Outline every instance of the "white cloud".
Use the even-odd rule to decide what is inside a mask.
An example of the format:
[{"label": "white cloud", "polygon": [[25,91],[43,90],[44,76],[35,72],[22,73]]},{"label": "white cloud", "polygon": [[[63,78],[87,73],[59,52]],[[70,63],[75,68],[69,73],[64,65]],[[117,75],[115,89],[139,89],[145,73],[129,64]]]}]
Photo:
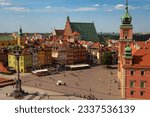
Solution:
[{"label": "white cloud", "polygon": [[31,10],[23,7],[5,7],[2,9],[6,10],[18,12],[26,12]]},{"label": "white cloud", "polygon": [[15,11],[16,12],[23,12],[30,11],[30,9],[23,7],[16,6],[10,2],[9,2],[6,0],[0,0],[0,6],[1,6],[3,10]]},{"label": "white cloud", "polygon": [[103,10],[108,12],[112,12],[113,10],[114,5],[113,7],[113,5],[103,4],[102,7]]},{"label": "white cloud", "polygon": [[101,5],[97,4],[92,5],[95,7],[99,7]]},{"label": "white cloud", "polygon": [[98,9],[94,7],[80,7],[82,8],[77,8],[72,11],[94,11]]},{"label": "white cloud", "polygon": [[125,9],[125,5],[121,4],[117,4],[114,8],[117,10],[124,10]]},{"label": "white cloud", "polygon": [[9,2],[7,2],[3,0],[0,1],[0,6],[10,6],[13,5]]},{"label": "white cloud", "polygon": [[55,6],[57,7],[48,6],[44,7],[48,10],[45,11],[56,12],[80,12],[93,11],[97,10],[97,8],[95,7],[85,7],[73,8],[59,7]]},{"label": "white cloud", "polygon": [[[124,10],[126,6],[122,4],[117,4],[114,8],[114,9],[119,10]],[[140,8],[141,7],[135,6],[133,6],[129,5],[129,9],[133,10],[136,9]]]},{"label": "white cloud", "polygon": [[48,8],[52,8],[52,6],[46,6],[45,8],[50,9]]}]

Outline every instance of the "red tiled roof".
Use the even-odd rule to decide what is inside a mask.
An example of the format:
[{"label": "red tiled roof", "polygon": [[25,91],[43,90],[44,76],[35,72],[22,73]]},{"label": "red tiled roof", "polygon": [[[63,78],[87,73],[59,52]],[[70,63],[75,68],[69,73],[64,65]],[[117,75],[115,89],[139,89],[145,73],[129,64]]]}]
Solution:
[{"label": "red tiled roof", "polygon": [[80,36],[80,33],[76,31],[73,33],[73,36]]},{"label": "red tiled roof", "polygon": [[136,48],[132,46],[131,46],[133,53],[132,51],[133,57],[133,67],[150,67],[150,43],[148,42],[149,43],[141,42],[137,42],[133,44],[137,44],[135,45],[139,47],[137,48]]},{"label": "red tiled roof", "polygon": [[61,30],[55,29],[56,35],[64,35],[64,30]]},{"label": "red tiled roof", "polygon": [[89,41],[79,40],[78,41],[79,43],[83,45],[84,43],[84,45],[88,45]]},{"label": "red tiled roof", "polygon": [[92,47],[97,47],[98,49],[100,45],[100,47],[103,46],[100,42],[96,42],[94,43],[93,43]]},{"label": "red tiled roof", "polygon": [[69,38],[67,36],[63,36],[63,39],[61,40],[67,40]]},{"label": "red tiled roof", "polygon": [[10,73],[9,72],[5,66],[4,67],[2,63],[0,63],[0,72],[6,73]]}]

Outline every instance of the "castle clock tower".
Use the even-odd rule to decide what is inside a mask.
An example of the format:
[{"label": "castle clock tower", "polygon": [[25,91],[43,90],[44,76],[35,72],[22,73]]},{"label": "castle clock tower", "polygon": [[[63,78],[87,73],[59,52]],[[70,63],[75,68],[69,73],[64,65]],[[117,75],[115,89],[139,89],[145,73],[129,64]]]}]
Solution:
[{"label": "castle clock tower", "polygon": [[126,0],[125,14],[122,16],[121,21],[122,23],[120,27],[120,34],[119,45],[118,62],[118,77],[120,81],[121,85],[121,97],[124,98],[125,98],[126,94],[125,95],[126,81],[126,72],[124,68],[124,65],[132,65],[132,49],[130,49],[131,42],[132,44],[133,42],[133,31],[132,33],[133,27],[131,23],[132,22],[132,18],[129,13],[128,8],[128,0]]},{"label": "castle clock tower", "polygon": [[126,9],[125,7],[126,11],[125,9],[125,14],[123,15],[121,19],[122,21],[122,23],[120,27],[120,41],[126,41],[127,42],[128,41],[132,41],[133,37],[132,32],[133,27],[131,23],[132,19],[132,18],[129,13],[128,10],[128,0],[126,0]]},{"label": "castle clock tower", "polygon": [[125,46],[126,46],[128,42],[129,44],[133,42],[133,31],[132,33],[133,27],[131,23],[132,22],[132,18],[129,13],[128,8],[128,0],[126,0],[125,14],[122,16],[121,21],[122,23],[120,27],[120,37],[119,42],[120,40],[119,47],[119,56],[122,56],[124,53]]}]

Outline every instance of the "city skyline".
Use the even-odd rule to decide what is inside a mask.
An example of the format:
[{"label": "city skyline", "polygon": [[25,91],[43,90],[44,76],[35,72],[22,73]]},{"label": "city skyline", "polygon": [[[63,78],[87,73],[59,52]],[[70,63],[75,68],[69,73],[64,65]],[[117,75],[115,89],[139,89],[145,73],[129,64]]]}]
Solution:
[{"label": "city skyline", "polygon": [[[15,32],[19,30],[20,25],[22,26],[23,30],[23,32],[49,32],[53,31],[54,28],[59,29],[64,29],[67,15],[71,17],[70,18],[71,22],[94,22],[97,32],[119,32],[119,27],[121,23],[121,18],[124,13],[125,4],[125,0],[100,0],[102,1],[96,0],[73,0],[75,1],[67,0],[59,0],[55,1],[51,0],[25,0],[27,1],[19,0],[21,1],[13,0],[0,0],[0,14],[1,20],[0,25],[1,27],[0,32]],[[134,26],[134,32],[149,32],[150,26],[149,22],[150,16],[149,14],[150,10],[150,1],[148,0],[129,0],[129,12],[133,19],[132,23]]]}]

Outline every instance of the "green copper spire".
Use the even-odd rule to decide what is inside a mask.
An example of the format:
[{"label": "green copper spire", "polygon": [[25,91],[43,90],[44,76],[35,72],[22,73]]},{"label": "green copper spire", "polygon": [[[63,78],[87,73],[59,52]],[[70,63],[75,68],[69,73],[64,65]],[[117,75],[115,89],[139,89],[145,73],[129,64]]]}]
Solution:
[{"label": "green copper spire", "polygon": [[127,43],[127,46],[125,48],[125,57],[128,58],[132,58],[132,50],[129,45],[129,43]]},{"label": "green copper spire", "polygon": [[19,33],[18,31],[19,36],[23,36],[22,29],[20,25]]},{"label": "green copper spire", "polygon": [[126,9],[125,13],[122,17],[122,24],[131,24],[132,18],[129,13],[128,10],[128,0],[126,0],[126,5],[125,9]]},{"label": "green copper spire", "polygon": [[128,10],[128,0],[126,0],[126,10]]}]

